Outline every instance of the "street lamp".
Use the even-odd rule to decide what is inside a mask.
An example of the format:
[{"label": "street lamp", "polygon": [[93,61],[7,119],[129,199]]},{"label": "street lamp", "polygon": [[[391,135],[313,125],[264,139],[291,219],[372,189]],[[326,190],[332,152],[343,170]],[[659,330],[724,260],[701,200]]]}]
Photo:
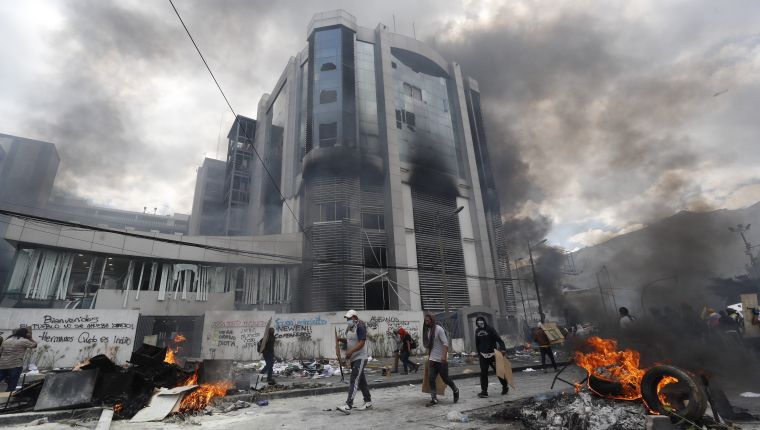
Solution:
[{"label": "street lamp", "polygon": [[[534,284],[536,292],[536,296],[538,305],[538,310],[542,325],[545,321],[545,316],[543,311],[539,289],[535,270],[534,261],[532,255],[532,247],[529,241],[528,244],[529,255],[531,266]],[[532,246],[537,246],[545,243],[548,239],[543,239],[537,243]]]},{"label": "street lamp", "polygon": [[438,242],[441,265],[444,301],[444,314],[448,315],[448,292],[447,279],[445,267],[444,250],[442,242],[442,226],[443,222],[455,216],[464,209],[464,206],[459,206],[455,211],[451,213],[440,219],[436,227],[438,235]]}]

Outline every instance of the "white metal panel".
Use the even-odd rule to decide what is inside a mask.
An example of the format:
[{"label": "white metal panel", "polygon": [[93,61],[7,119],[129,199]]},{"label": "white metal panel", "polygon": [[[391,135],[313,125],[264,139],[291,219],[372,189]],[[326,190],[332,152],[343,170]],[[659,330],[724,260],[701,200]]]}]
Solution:
[{"label": "white metal panel", "polygon": [[474,232],[472,222],[472,218],[470,212],[470,203],[469,199],[462,197],[457,197],[456,200],[457,207],[463,206],[465,208],[459,213],[460,233],[463,239],[474,239]]}]

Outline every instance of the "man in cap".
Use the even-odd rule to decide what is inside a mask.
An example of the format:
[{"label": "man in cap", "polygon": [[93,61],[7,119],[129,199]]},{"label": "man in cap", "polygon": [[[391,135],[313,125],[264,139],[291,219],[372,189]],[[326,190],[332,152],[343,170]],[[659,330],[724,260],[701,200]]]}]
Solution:
[{"label": "man in cap", "polygon": [[345,414],[349,415],[353,407],[353,401],[356,394],[357,390],[361,390],[364,400],[364,404],[357,409],[362,410],[372,409],[371,397],[364,371],[368,358],[366,343],[367,335],[367,331],[365,323],[359,319],[357,312],[354,310],[349,310],[345,315],[347,322],[346,337],[338,340],[346,343],[346,359],[350,362],[351,368],[351,372],[349,388],[347,399],[345,404],[338,407],[337,409]]}]

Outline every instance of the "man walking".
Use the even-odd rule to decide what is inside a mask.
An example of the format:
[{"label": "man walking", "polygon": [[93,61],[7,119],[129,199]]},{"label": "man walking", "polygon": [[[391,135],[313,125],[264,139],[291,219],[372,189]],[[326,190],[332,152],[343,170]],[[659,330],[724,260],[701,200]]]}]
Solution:
[{"label": "man walking", "polygon": [[372,409],[371,397],[364,371],[368,357],[366,344],[367,334],[366,324],[358,318],[358,313],[354,310],[349,310],[345,315],[347,322],[346,337],[338,340],[347,343],[346,358],[350,363],[351,367],[351,374],[348,394],[347,399],[345,404],[336,408],[348,416],[353,408],[353,401],[357,390],[361,390],[364,400],[364,404],[357,409],[362,410]]},{"label": "man walking", "polygon": [[[263,348],[262,354],[265,361],[265,367],[261,369],[260,374],[266,374],[268,383],[268,385],[277,385],[273,377],[274,353],[275,335],[275,331],[274,327],[269,327],[267,341]],[[263,339],[259,341],[260,343]]]},{"label": "man walking", "polygon": [[[476,346],[479,358],[481,391],[477,396],[481,398],[488,398],[488,374],[489,368],[493,368],[496,372],[496,366],[495,347],[498,346],[501,351],[505,351],[506,347],[503,341],[494,329],[487,325],[485,318],[479,315],[476,319],[476,328],[475,332]],[[501,378],[498,378],[502,386],[501,394],[504,395],[508,393],[509,389],[507,381]]]},{"label": "man walking", "polygon": [[415,346],[413,344],[413,340],[410,334],[402,327],[397,330],[399,330],[399,335],[401,339],[401,347],[400,351],[401,359],[404,369],[404,375],[408,374],[410,368],[416,373],[419,369],[419,365],[411,362],[409,358]]},{"label": "man walking", "polygon": [[532,330],[532,335],[537,344],[538,344],[541,356],[541,364],[543,369],[545,373],[547,372],[546,365],[546,358],[547,356],[550,360],[555,371],[558,371],[551,346],[550,340],[543,329],[543,326],[540,322],[537,327]]},{"label": "man walking", "polygon": [[27,349],[36,348],[38,344],[32,338],[32,334],[31,329],[23,327],[14,331],[0,346],[0,381],[7,381],[7,392],[11,392],[16,389],[23,367],[23,360]]},{"label": "man walking", "polygon": [[425,340],[425,345],[429,351],[429,383],[431,390],[431,400],[426,406],[434,406],[438,404],[436,392],[436,379],[439,374],[443,382],[452,389],[454,404],[459,400],[459,391],[453,381],[449,378],[448,371],[448,351],[449,347],[447,337],[443,328],[435,323],[434,317],[430,314],[424,316],[424,324],[428,329],[427,337]]}]

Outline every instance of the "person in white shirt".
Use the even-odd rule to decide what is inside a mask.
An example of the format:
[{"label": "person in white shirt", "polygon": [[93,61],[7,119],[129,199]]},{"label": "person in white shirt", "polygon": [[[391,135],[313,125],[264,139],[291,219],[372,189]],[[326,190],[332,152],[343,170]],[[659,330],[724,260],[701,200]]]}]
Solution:
[{"label": "person in white shirt", "polygon": [[453,381],[449,378],[448,371],[448,351],[449,347],[447,337],[443,328],[435,323],[433,315],[429,314],[424,317],[424,324],[428,329],[427,337],[424,344],[429,351],[429,382],[431,390],[431,400],[426,406],[434,406],[438,404],[436,393],[436,380],[438,375],[440,375],[444,383],[453,389],[453,394],[454,404],[459,400],[459,391]]}]

